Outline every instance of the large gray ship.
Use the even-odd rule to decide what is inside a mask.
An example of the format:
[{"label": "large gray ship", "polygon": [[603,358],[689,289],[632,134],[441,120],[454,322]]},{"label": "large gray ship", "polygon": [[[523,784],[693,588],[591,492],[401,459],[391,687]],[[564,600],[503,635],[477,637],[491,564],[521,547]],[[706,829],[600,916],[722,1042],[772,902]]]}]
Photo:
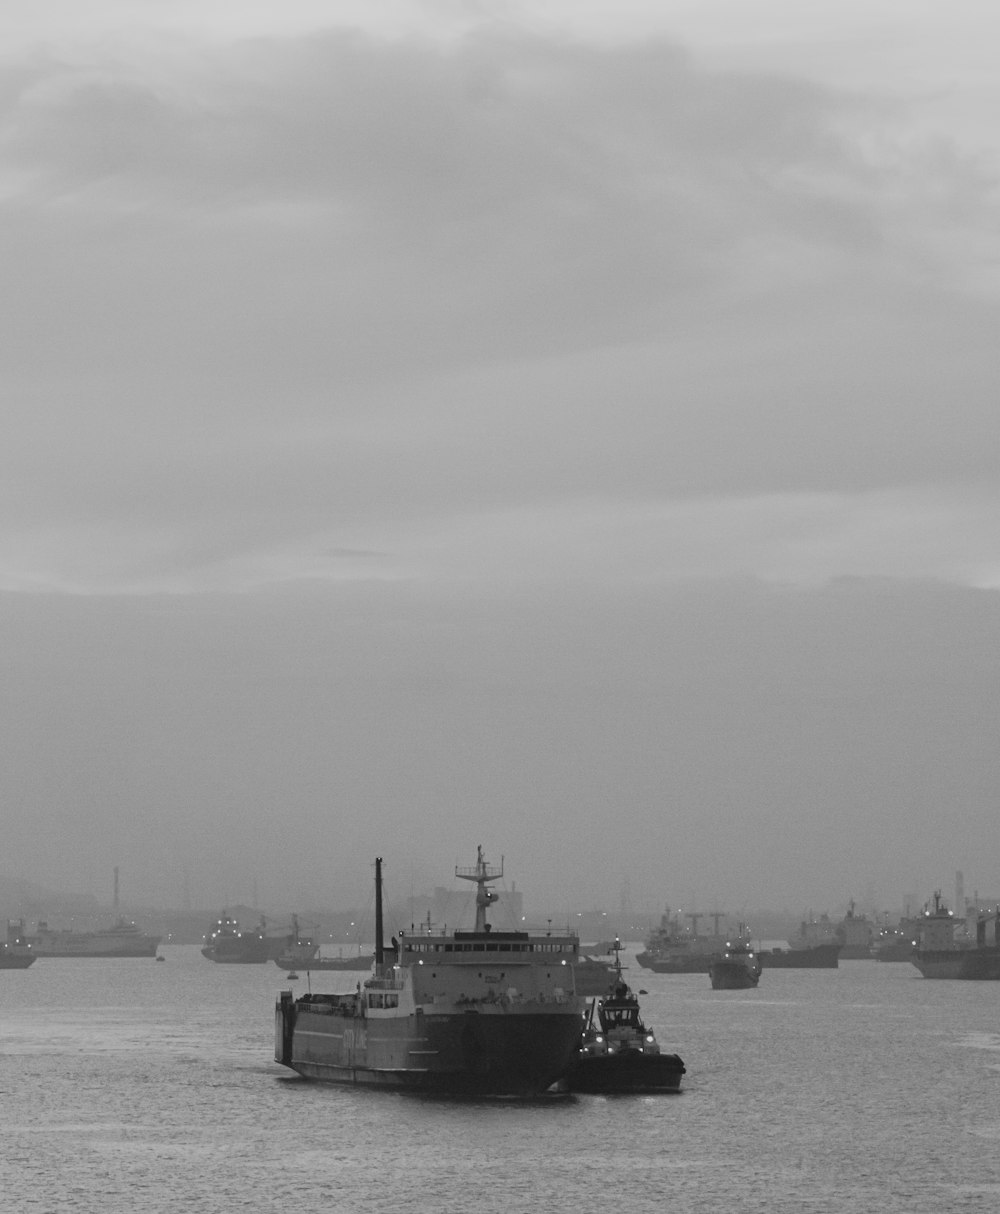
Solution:
[{"label": "large gray ship", "polygon": [[917,945],[912,954],[911,961],[925,978],[1000,981],[1000,909],[990,914],[978,914],[975,926],[975,941],[956,938],[955,928],[960,923],[942,901],[938,890],[934,895],[933,909],[925,908],[920,925]]},{"label": "large gray ship", "polygon": [[383,942],[381,858],[376,860],[376,943],[373,976],[345,994],[307,994],[295,1000],[290,990],[281,992],[276,1007],[275,1060],[309,1079],[457,1094],[527,1096],[542,1094],[568,1071],[581,1035],[584,1000],[575,994],[574,969],[580,950],[576,935],[493,930],[487,919],[487,908],[497,897],[488,885],[502,876],[503,868],[487,865],[480,847],[474,869],[455,869],[455,876],[476,883],[475,930],[435,934],[401,932],[388,948]]}]

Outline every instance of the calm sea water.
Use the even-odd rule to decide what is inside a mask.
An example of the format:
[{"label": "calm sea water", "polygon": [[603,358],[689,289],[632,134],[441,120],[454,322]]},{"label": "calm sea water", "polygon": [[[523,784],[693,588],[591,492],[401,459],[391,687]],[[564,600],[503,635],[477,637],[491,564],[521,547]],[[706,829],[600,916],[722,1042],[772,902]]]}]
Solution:
[{"label": "calm sea water", "polygon": [[[681,1095],[653,1097],[576,1097],[536,1102],[466,1102],[310,1084],[273,1063],[273,998],[287,979],[275,966],[213,966],[192,946],[166,946],[166,962],[41,959],[27,971],[0,971],[0,1204],[4,1211],[149,1212],[315,1211],[574,1212],[610,1207],[636,1212],[893,1212],[993,1211],[1000,1208],[1000,985],[925,981],[911,965],[850,961],[831,971],[766,971],[756,992],[712,992],[707,975],[666,977],[632,967],[628,975],[663,1046],[681,1053],[689,1069]],[[313,989],[334,989],[335,975],[316,975]]]}]

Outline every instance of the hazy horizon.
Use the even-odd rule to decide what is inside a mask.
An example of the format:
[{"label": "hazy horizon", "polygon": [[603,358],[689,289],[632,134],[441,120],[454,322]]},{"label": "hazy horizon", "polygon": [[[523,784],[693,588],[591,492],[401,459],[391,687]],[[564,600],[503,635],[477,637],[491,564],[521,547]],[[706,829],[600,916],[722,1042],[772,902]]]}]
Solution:
[{"label": "hazy horizon", "polygon": [[594,593],[560,587],[500,601],[469,593],[439,602],[405,584],[290,587],[261,594],[124,598],[5,597],[3,648],[18,657],[8,672],[8,693],[20,708],[4,729],[18,798],[8,784],[6,850],[25,874],[110,898],[112,867],[120,864],[123,896],[179,904],[185,884],[193,903],[275,902],[364,900],[373,856],[383,855],[393,890],[449,885],[455,866],[470,864],[480,843],[535,904],[632,906],[647,913],[665,905],[831,907],[875,891],[886,906],[952,886],[954,870],[965,871],[968,891],[996,886],[979,855],[995,818],[994,708],[1000,658],[1000,600],[994,591],[851,579],[807,590],[736,581]]}]

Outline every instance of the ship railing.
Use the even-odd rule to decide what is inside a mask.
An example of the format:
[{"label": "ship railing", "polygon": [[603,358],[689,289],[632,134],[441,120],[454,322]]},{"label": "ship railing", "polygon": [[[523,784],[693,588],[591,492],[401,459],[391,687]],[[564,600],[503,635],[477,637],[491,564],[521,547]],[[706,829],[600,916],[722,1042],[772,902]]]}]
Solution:
[{"label": "ship railing", "polygon": [[399,991],[403,989],[404,985],[404,980],[393,977],[382,975],[383,976],[372,977],[366,980],[364,985],[367,990],[390,991]]}]

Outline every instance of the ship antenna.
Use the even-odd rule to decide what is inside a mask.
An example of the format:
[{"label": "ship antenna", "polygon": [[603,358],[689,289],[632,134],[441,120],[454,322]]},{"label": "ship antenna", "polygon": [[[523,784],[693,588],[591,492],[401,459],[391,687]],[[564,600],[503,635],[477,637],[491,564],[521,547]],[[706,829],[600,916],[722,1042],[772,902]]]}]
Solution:
[{"label": "ship antenna", "polygon": [[476,899],[476,915],[475,932],[484,933],[489,931],[490,927],[486,919],[486,912],[489,905],[500,896],[488,888],[488,883],[503,877],[503,860],[499,868],[489,865],[484,858],[482,848],[480,844],[477,849],[477,860],[474,869],[455,869],[455,876],[460,879],[465,879],[475,882],[477,886]]},{"label": "ship antenna", "polygon": [[383,921],[382,878],[382,857],[376,857],[375,864],[375,955],[376,973],[380,973],[384,962]]}]

